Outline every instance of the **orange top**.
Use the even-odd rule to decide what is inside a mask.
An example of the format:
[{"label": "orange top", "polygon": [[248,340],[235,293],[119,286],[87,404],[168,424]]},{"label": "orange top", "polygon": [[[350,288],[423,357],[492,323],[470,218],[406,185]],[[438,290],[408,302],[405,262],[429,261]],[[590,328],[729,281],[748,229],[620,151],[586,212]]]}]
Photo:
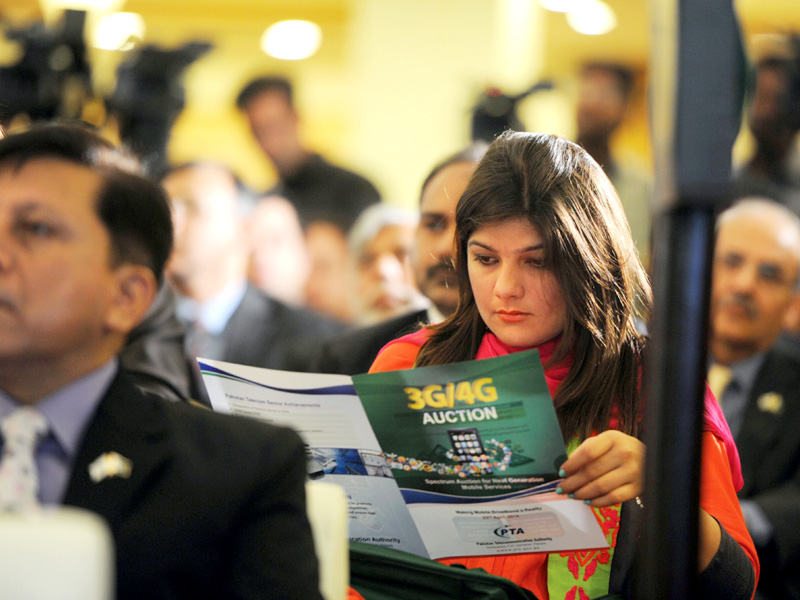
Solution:
[{"label": "orange top", "polygon": [[[701,457],[700,506],[717,520],[725,530],[745,551],[753,567],[757,581],[759,573],[759,563],[754,545],[746,528],[735,491],[727,454],[723,440],[710,431],[703,431]],[[459,563],[469,568],[480,567],[493,574],[504,577],[531,591],[541,600],[549,600],[547,585],[547,553],[528,553],[511,555],[484,557],[471,557],[440,559],[443,564]],[[418,344],[401,341],[386,346],[376,358],[369,373],[412,368],[420,348]]]},{"label": "orange top", "polygon": [[365,600],[361,594],[353,588],[352,587],[348,587],[348,593],[347,600]]}]

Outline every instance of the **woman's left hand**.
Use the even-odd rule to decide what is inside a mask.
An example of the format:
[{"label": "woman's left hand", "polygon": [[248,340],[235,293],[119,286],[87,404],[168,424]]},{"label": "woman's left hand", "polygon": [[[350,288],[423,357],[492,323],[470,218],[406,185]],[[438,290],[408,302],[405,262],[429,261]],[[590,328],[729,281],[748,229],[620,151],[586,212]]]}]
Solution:
[{"label": "woman's left hand", "polygon": [[636,438],[615,430],[609,430],[584,440],[561,467],[566,475],[560,486],[563,492],[583,501],[590,500],[592,506],[601,507],[623,502],[633,499],[640,495],[643,489],[645,450],[644,444]]}]

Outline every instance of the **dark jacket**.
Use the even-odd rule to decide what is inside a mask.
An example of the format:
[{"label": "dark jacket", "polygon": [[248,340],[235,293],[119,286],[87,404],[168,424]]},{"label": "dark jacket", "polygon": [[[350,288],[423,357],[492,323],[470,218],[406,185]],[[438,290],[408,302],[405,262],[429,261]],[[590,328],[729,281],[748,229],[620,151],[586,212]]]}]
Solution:
[{"label": "dark jacket", "polygon": [[321,346],[317,355],[312,358],[310,369],[313,372],[353,375],[367,372],[381,348],[390,341],[413,331],[427,322],[427,311],[423,310],[408,314],[364,328],[355,329],[332,338]]},{"label": "dark jacket", "polygon": [[[767,548],[758,548],[761,567],[759,590],[760,597],[800,600],[800,359],[795,355],[777,347],[768,352],[754,383],[744,414],[743,424],[736,441],[740,456],[745,487],[739,492],[739,498],[753,500],[758,504],[773,527],[773,541]],[[770,397],[765,394],[778,394],[780,401],[774,396]]]}]

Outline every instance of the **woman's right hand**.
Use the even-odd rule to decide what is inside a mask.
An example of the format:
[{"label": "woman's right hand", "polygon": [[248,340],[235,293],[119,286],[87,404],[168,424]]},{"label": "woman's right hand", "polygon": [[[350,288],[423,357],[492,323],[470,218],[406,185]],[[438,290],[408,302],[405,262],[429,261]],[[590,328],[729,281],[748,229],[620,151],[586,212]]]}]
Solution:
[{"label": "woman's right hand", "polygon": [[565,475],[560,487],[563,493],[597,507],[608,506],[634,499],[642,493],[644,481],[645,453],[645,445],[637,438],[615,430],[608,430],[597,435],[584,440],[561,467]]}]

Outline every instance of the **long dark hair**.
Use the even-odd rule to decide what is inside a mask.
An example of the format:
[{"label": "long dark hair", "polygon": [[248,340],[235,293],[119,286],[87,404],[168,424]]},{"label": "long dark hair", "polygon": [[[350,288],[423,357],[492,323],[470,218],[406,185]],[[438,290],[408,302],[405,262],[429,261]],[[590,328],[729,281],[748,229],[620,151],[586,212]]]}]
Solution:
[{"label": "long dark hair", "polygon": [[639,393],[644,337],[635,329],[635,304],[650,307],[651,293],[648,279],[640,261],[617,194],[600,166],[579,146],[561,138],[543,134],[506,132],[494,141],[479,164],[456,209],[456,266],[460,295],[457,311],[441,324],[431,327],[432,333],[418,355],[416,366],[442,364],[474,358],[486,328],[476,306],[468,274],[467,242],[482,226],[525,217],[541,231],[544,247],[544,266],[553,272],[563,291],[569,317],[559,345],[549,364],[558,364],[571,354],[573,365],[553,400],[565,438],[575,433],[583,437],[608,428],[615,406],[619,429],[634,436],[638,434]]}]

